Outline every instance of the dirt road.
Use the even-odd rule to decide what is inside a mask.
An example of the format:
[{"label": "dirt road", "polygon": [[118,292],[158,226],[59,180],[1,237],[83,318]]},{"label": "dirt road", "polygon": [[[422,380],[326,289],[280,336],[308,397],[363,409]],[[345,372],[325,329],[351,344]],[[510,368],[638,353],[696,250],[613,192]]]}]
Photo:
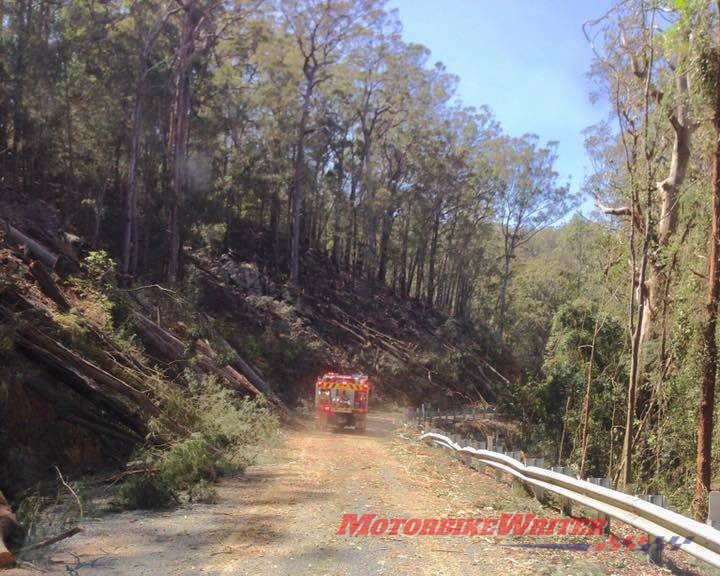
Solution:
[{"label": "dirt road", "polygon": [[[606,574],[669,574],[669,569],[649,566],[641,555],[623,550],[605,553],[530,549],[503,546],[515,542],[511,537],[403,536],[352,537],[335,535],[344,513],[376,513],[386,518],[471,517],[496,517],[505,512],[533,512],[544,517],[557,517],[557,511],[543,508],[525,494],[514,493],[508,484],[498,483],[494,475],[475,472],[441,451],[412,441],[410,430],[398,430],[399,415],[382,414],[372,417],[366,434],[290,431],[266,462],[251,469],[245,477],[225,479],[219,485],[220,502],[213,505],[192,505],[167,513],[130,512],[110,515],[84,523],[84,533],[56,545],[43,559],[34,559],[49,573],[91,575],[261,575],[398,575],[510,574],[583,575]],[[672,572],[683,574],[698,573],[682,559]],[[603,537],[590,538],[591,543],[603,541]]]}]

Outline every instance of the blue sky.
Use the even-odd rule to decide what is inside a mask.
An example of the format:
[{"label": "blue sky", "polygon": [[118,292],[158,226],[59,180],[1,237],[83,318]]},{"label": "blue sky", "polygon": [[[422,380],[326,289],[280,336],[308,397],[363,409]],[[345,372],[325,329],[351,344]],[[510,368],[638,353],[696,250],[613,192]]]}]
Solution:
[{"label": "blue sky", "polygon": [[[582,129],[606,118],[610,107],[606,102],[590,103],[591,82],[586,78],[592,59],[592,52],[582,33],[582,22],[601,16],[613,2],[609,0],[389,0],[389,7],[398,9],[406,41],[423,44],[432,51],[431,62],[442,61],[451,73],[460,77],[459,96],[465,104],[475,106],[488,105],[509,135],[518,136],[528,132],[538,134],[543,141],[554,140],[559,141],[559,158],[556,166],[563,182],[571,175],[572,190],[579,190],[590,167],[584,151]],[[583,211],[587,213],[590,203],[586,200]]]}]

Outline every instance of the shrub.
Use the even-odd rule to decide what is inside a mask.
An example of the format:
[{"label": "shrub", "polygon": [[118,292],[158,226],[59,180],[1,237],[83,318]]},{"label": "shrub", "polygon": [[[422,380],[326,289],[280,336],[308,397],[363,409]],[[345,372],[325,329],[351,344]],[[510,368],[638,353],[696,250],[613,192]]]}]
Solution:
[{"label": "shrub", "polygon": [[198,416],[197,428],[210,444],[220,449],[223,453],[218,463],[235,471],[241,471],[254,461],[260,447],[275,435],[279,424],[264,398],[236,398],[235,393],[223,387],[212,377],[196,378],[192,374],[188,379],[194,407]]},{"label": "shrub", "polygon": [[179,502],[181,493],[186,492],[190,501],[213,503],[218,497],[211,484],[220,470],[241,471],[254,461],[262,445],[274,436],[278,427],[277,419],[263,399],[237,398],[234,393],[224,388],[212,377],[199,378],[189,371],[184,374],[188,384],[186,395],[172,394],[163,396],[165,410],[171,408],[170,412],[183,421],[193,432],[190,436],[174,443],[170,449],[144,448],[135,455],[135,464],[147,470],[145,474],[134,477],[122,486],[119,493],[121,506],[125,508],[167,508]]},{"label": "shrub", "polygon": [[135,465],[139,465],[146,469],[146,473],[135,476],[121,486],[119,496],[122,507],[130,509],[159,509],[171,507],[180,501],[179,495],[182,490],[192,490],[198,484],[214,476],[216,461],[211,449],[205,438],[198,434],[193,434],[188,438],[174,445],[169,450],[145,449],[136,454]]},{"label": "shrub", "polygon": [[140,475],[129,480],[120,487],[119,492],[120,503],[123,508],[130,509],[162,509],[169,508],[177,504],[179,500],[176,492],[169,486],[163,483],[160,478],[150,475]]},{"label": "shrub", "polygon": [[198,433],[194,433],[188,438],[177,444],[170,450],[163,453],[160,459],[158,475],[163,482],[175,490],[187,490],[198,482],[215,476],[216,458],[212,453],[212,448],[205,437]]},{"label": "shrub", "polygon": [[217,503],[217,492],[206,480],[201,480],[192,486],[188,491],[188,497],[190,501],[211,504]]}]

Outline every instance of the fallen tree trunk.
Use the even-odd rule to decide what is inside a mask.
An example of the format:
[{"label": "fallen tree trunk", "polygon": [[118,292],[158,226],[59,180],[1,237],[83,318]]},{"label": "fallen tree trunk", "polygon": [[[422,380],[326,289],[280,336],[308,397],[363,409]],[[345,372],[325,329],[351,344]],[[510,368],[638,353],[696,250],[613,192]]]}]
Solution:
[{"label": "fallen tree trunk", "polygon": [[[269,396],[259,389],[244,375],[231,365],[220,366],[216,361],[218,355],[209,344],[198,340],[192,368],[202,373],[216,375],[227,387],[246,394],[265,397],[280,409],[283,416],[290,418],[288,410],[276,395]],[[186,356],[187,346],[183,341],[148,318],[134,311],[133,316],[140,336],[151,346],[169,361],[174,362],[185,362],[189,360]],[[263,382],[264,387],[270,388]]]},{"label": "fallen tree trunk", "polygon": [[[132,314],[140,336],[167,360],[174,362],[182,362],[190,359],[185,358],[187,347],[183,341],[148,318],[136,312]],[[206,348],[198,350],[199,353],[195,356],[196,364],[203,372],[216,375],[232,388],[254,395],[261,395],[260,391],[256,388],[243,376],[230,366],[221,367],[217,365]]]},{"label": "fallen tree trunk", "polygon": [[133,311],[132,317],[140,335],[143,340],[163,356],[166,360],[175,361],[182,359],[185,353],[186,346],[182,341],[159,325],[143,315]]},{"label": "fallen tree trunk", "polygon": [[43,246],[39,243],[12,226],[9,222],[5,222],[6,243],[11,244],[25,246],[34,257],[46,266],[52,271],[56,271],[61,263],[61,258]]},{"label": "fallen tree trunk", "polygon": [[24,531],[17,521],[17,519],[11,508],[1,492],[0,493],[0,568],[10,567],[15,565],[15,559],[13,555],[9,550],[7,546],[10,541],[21,540],[24,536]]},{"label": "fallen tree trunk", "polygon": [[104,393],[93,383],[65,364],[62,360],[47,350],[36,345],[20,335],[16,340],[16,344],[26,356],[45,365],[63,383],[89,402],[112,417],[143,438],[148,434],[148,430],[143,421],[120,402]]},{"label": "fallen tree trunk", "polygon": [[101,385],[131,400],[146,413],[152,416],[161,416],[161,411],[145,394],[79,356],[58,342],[41,332],[31,327],[27,327],[21,330],[21,335],[34,344],[56,356],[64,363]]},{"label": "fallen tree trunk", "polygon": [[55,302],[61,312],[67,312],[70,308],[69,304],[55,282],[52,278],[43,264],[38,260],[34,260],[30,265],[30,271],[37,282],[42,292],[48,297]]},{"label": "fallen tree trunk", "polygon": [[[270,387],[239,355],[227,342],[221,339],[221,343],[231,356],[228,366],[232,368],[234,372],[242,376],[260,393],[264,394],[272,403],[279,405],[284,405],[280,399]],[[218,354],[207,341],[201,340],[196,341],[196,349],[214,360],[217,360]]]},{"label": "fallen tree trunk", "polygon": [[58,420],[62,420],[106,437],[119,441],[131,447],[143,441],[143,438],[112,422],[109,415],[91,411],[95,405],[88,406],[78,399],[60,391],[48,381],[38,377],[25,378],[24,384],[51,406]]},{"label": "fallen tree trunk", "polygon": [[187,429],[164,414],[144,392],[136,389],[114,376],[79,356],[58,342],[34,328],[26,327],[20,331],[20,336],[37,347],[56,357],[61,364],[74,370],[86,378],[93,381],[105,389],[113,391],[131,401],[140,411],[149,416],[160,418],[171,432],[184,436],[188,433]]}]

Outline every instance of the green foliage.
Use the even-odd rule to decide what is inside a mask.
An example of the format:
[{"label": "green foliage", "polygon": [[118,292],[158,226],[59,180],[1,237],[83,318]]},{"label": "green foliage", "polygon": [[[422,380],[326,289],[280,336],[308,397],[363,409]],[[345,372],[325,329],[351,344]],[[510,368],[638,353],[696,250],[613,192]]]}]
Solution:
[{"label": "green foliage", "polygon": [[277,431],[278,421],[265,400],[259,397],[255,399],[245,398],[237,399],[232,392],[218,384],[214,378],[204,378],[198,379],[188,374],[189,387],[198,420],[195,427],[211,445],[221,449],[222,455],[218,462],[235,470],[242,470],[253,461],[262,445],[271,440]]},{"label": "green foliage", "polygon": [[588,381],[588,371],[592,370],[591,408],[588,429],[589,440],[586,468],[592,475],[604,475],[607,469],[612,430],[620,415],[614,414],[617,399],[622,397],[622,387],[626,377],[626,358],[623,351],[624,330],[620,323],[586,300],[578,300],[561,306],[555,314],[547,344],[547,352],[539,381],[516,385],[513,391],[511,408],[520,415],[528,433],[536,423],[542,426],[548,439],[557,447],[564,437],[565,446],[571,445],[570,461],[580,460],[582,405]]},{"label": "green foliage", "polygon": [[91,251],[83,261],[89,280],[104,288],[115,285],[115,278],[117,266],[116,262],[109,256],[107,252],[103,250]]},{"label": "green foliage", "polygon": [[91,251],[83,261],[84,274],[71,277],[66,281],[81,299],[80,310],[73,310],[69,314],[57,315],[57,320],[73,333],[82,334],[85,329],[71,316],[79,314],[93,323],[108,330],[112,329],[113,325],[125,319],[127,307],[126,296],[117,289],[116,263],[105,251]]},{"label": "green foliage", "polygon": [[189,487],[188,494],[189,500],[193,502],[212,504],[217,503],[218,497],[217,491],[213,488],[211,484],[205,480],[201,480]]},{"label": "green foliage", "polygon": [[133,465],[146,472],[131,478],[120,487],[119,496],[121,506],[127,508],[167,508],[179,502],[181,493],[187,493],[189,500],[212,503],[217,497],[211,483],[221,471],[240,472],[251,464],[266,444],[272,441],[277,431],[278,420],[263,399],[236,398],[234,393],[224,388],[212,377],[199,378],[188,370],[185,376],[188,387],[188,395],[180,394],[174,387],[159,395],[167,412],[185,423],[193,432],[189,437],[175,441],[168,450],[157,448],[141,448],[133,459]]},{"label": "green foliage", "polygon": [[120,506],[126,509],[164,509],[169,508],[175,505],[179,502],[176,492],[170,486],[162,484],[159,478],[151,475],[141,475],[127,481],[119,488],[118,495]]}]

